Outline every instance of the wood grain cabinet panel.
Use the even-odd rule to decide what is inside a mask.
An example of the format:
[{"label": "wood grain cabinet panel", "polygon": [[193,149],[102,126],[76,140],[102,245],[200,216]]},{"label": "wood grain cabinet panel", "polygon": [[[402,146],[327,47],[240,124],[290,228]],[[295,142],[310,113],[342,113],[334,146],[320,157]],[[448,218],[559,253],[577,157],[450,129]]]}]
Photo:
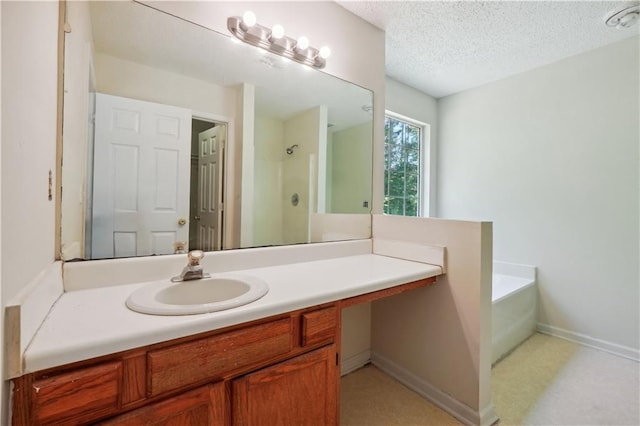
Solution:
[{"label": "wood grain cabinet panel", "polygon": [[338,370],[335,346],[330,345],[234,380],[232,384],[233,426],[269,426],[292,425],[301,426],[336,425],[338,420]]},{"label": "wood grain cabinet panel", "polygon": [[84,368],[51,377],[33,381],[31,389],[31,399],[33,406],[31,424],[43,425],[48,424],[77,424],[90,421],[97,418],[117,412],[119,408],[119,399],[122,370],[121,362],[110,362],[94,367]]},{"label": "wood grain cabinet panel", "polygon": [[124,406],[142,400],[146,397],[146,352],[142,352],[129,356],[123,357],[123,383],[121,403]]},{"label": "wood grain cabinet panel", "polygon": [[337,322],[337,314],[338,310],[335,306],[302,314],[302,327],[301,346],[307,346],[322,343],[332,343],[335,337]]},{"label": "wood grain cabinet panel", "polygon": [[149,352],[147,362],[148,370],[149,396],[154,396],[200,382],[215,379],[219,379],[236,370],[256,364],[267,363],[273,358],[292,351],[292,327],[290,317],[267,323],[253,326]]},{"label": "wood grain cabinet panel", "polygon": [[103,426],[114,426],[118,425],[137,426],[221,426],[225,425],[226,410],[225,389],[224,382],[212,385],[204,386],[175,397],[134,410],[130,412],[96,424]]},{"label": "wood grain cabinet panel", "polygon": [[140,348],[30,374],[14,379],[12,424],[16,426],[101,424],[106,425],[216,426],[247,425],[338,425],[339,374],[338,359],[341,308],[339,303],[313,307],[216,331]]}]

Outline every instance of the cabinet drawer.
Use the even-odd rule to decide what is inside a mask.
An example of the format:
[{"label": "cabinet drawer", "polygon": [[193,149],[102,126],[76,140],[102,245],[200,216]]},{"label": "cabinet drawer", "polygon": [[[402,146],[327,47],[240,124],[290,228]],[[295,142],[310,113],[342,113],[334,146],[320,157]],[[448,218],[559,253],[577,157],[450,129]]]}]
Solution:
[{"label": "cabinet drawer", "polygon": [[31,388],[33,408],[33,424],[48,424],[52,423],[61,424],[87,422],[102,416],[114,413],[119,409],[119,401],[118,397],[122,374],[121,362],[112,362],[94,367],[86,368],[44,379],[34,381]]},{"label": "cabinet drawer", "polygon": [[335,337],[337,322],[337,311],[336,307],[331,307],[303,314],[302,315],[302,328],[301,345],[304,346],[333,341]]},{"label": "cabinet drawer", "polygon": [[102,426],[154,426],[191,425],[195,426],[208,425],[225,425],[226,405],[225,386],[222,381],[214,385],[206,385],[172,398],[143,407],[96,424]]},{"label": "cabinet drawer", "polygon": [[290,317],[268,323],[249,327],[194,341],[176,345],[172,347],[150,351],[147,356],[149,395],[153,396],[196,383],[222,377],[232,371],[248,368],[253,365],[267,362],[272,358],[286,353],[292,350],[292,329]]}]

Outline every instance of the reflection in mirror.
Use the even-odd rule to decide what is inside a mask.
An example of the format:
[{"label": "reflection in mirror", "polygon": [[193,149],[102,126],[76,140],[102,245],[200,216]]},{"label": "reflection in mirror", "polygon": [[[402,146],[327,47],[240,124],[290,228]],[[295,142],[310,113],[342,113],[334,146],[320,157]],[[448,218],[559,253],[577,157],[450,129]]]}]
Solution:
[{"label": "reflection in mirror", "polygon": [[[177,253],[195,249],[212,250],[359,238],[368,238],[371,191],[372,132],[371,91],[239,42],[229,37],[135,2],[67,1],[67,20],[73,30],[65,35],[65,82],[63,144],[62,259],[92,259]],[[353,214],[367,215],[363,233],[325,228],[328,215]]]}]

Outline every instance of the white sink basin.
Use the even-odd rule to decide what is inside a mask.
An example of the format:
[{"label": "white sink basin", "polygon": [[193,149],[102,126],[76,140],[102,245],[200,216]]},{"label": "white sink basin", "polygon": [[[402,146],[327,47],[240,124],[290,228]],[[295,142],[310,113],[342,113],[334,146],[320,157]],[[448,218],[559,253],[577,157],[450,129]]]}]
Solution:
[{"label": "white sink basin", "polygon": [[185,315],[206,313],[230,309],[250,303],[264,296],[269,290],[268,284],[263,280],[253,276],[234,274],[220,274],[208,278],[174,283],[168,280],[155,282],[140,288],[132,293],[127,299],[126,304],[128,308],[137,312],[156,315]]}]

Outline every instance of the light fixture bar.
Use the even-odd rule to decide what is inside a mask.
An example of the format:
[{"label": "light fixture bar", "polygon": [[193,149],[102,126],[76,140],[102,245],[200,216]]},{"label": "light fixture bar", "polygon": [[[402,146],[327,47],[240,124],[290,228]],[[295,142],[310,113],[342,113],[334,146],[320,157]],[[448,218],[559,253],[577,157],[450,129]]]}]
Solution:
[{"label": "light fixture bar", "polygon": [[[227,26],[229,30],[235,37],[244,42],[271,52],[292,60],[319,69],[325,68],[326,62],[326,55],[321,54],[321,51],[311,46],[304,46],[302,36],[300,40],[296,40],[283,34],[273,34],[271,29],[256,23],[252,25],[245,24],[242,17],[235,16],[227,18]],[[328,48],[324,48],[328,52],[330,52]],[[308,40],[305,39],[308,45]]]}]

